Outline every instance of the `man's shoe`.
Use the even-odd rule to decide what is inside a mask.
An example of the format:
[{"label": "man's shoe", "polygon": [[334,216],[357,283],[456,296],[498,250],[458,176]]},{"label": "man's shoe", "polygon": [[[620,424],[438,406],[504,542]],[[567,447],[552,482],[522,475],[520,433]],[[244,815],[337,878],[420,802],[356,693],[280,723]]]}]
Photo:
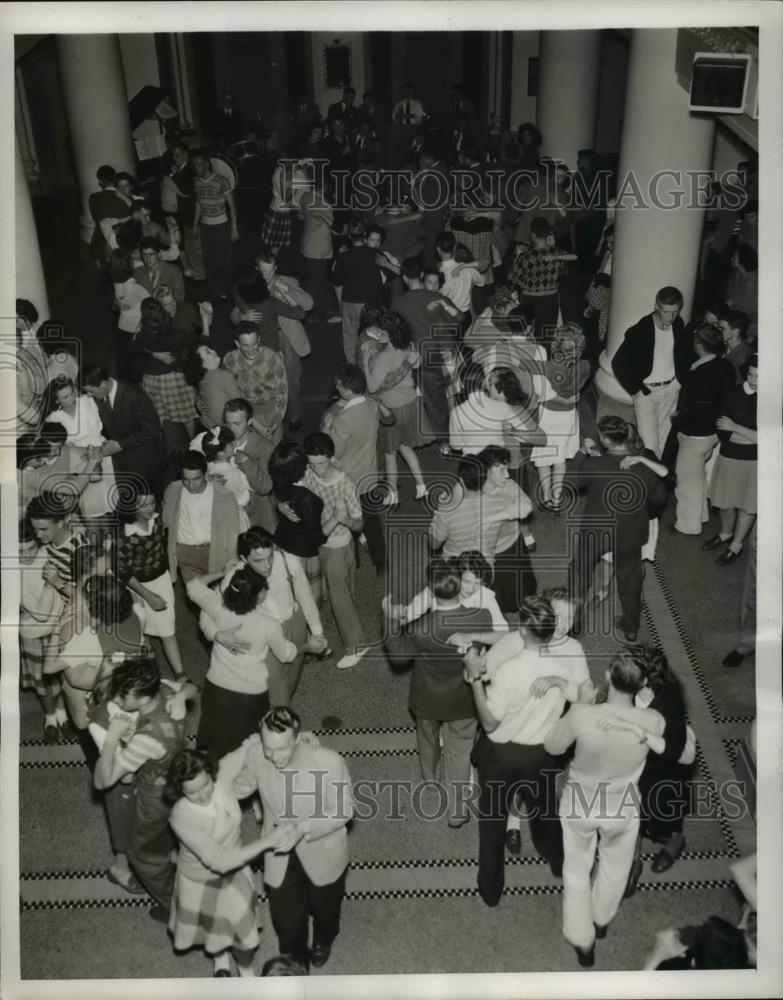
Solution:
[{"label": "man's shoe", "polygon": [[59,735],[61,740],[68,740],[77,739],[77,734],[69,719],[67,719],[63,722],[58,722]]},{"label": "man's shoe", "polygon": [[729,545],[733,539],[733,535],[725,539],[721,537],[720,532],[711,537],[701,545],[704,551],[711,551],[723,545]]},{"label": "man's shoe", "polygon": [[658,875],[670,869],[682,853],[685,847],[685,840],[684,836],[680,835],[673,848],[667,845],[662,847],[653,860],[650,870]]},{"label": "man's shoe", "polygon": [[735,649],[730,652],[722,661],[722,665],[725,667],[732,668],[739,666],[745,659],[745,654],[740,653]]},{"label": "man's shoe", "polygon": [[736,551],[729,548],[716,560],[716,565],[723,566],[729,565],[737,561],[742,553],[742,550]]},{"label": "man's shoe", "polygon": [[615,619],[615,632],[620,642],[629,645],[633,645],[637,643],[638,639],[638,633],[628,632],[622,626],[620,617]]},{"label": "man's shoe", "polygon": [[520,855],[522,846],[521,835],[521,831],[518,829],[510,829],[506,831],[505,842],[506,848],[511,854]]},{"label": "man's shoe", "polygon": [[594,966],[595,956],[594,946],[588,949],[584,949],[577,946],[573,946],[580,966],[584,968],[591,968]]},{"label": "man's shoe", "polygon": [[60,740],[60,731],[56,722],[46,722],[44,728],[44,743],[48,746],[52,746],[58,744]]},{"label": "man's shoe", "polygon": [[317,944],[313,946],[310,962],[313,967],[322,967],[328,962],[331,952],[331,945],[325,945]]},{"label": "man's shoe", "polygon": [[595,934],[596,939],[602,940],[606,937],[608,930],[608,925],[602,925],[594,924]]}]

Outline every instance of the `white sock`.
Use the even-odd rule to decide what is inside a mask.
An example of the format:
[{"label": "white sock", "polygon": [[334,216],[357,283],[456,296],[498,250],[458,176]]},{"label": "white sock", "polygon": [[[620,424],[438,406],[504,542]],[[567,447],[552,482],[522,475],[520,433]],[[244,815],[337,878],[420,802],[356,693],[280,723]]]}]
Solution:
[{"label": "white sock", "polygon": [[229,952],[226,951],[214,956],[214,971],[223,970],[230,970],[230,963],[228,953]]},{"label": "white sock", "polygon": [[427,494],[427,485],[416,485],[416,491],[415,495],[417,500]]},{"label": "white sock", "polygon": [[57,708],[54,713],[58,724],[63,725],[68,721],[68,717],[65,708]]},{"label": "white sock", "polygon": [[57,716],[56,712],[51,714],[45,714],[45,726],[51,725],[56,727],[58,723]]},{"label": "white sock", "polygon": [[507,818],[506,830],[521,830],[521,817],[511,814],[510,812]]}]

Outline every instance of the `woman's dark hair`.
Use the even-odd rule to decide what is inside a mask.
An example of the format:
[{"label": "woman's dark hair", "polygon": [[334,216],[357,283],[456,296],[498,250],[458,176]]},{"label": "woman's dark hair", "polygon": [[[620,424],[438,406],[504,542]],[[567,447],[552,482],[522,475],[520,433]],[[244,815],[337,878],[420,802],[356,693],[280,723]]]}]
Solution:
[{"label": "woman's dark hair", "polygon": [[236,287],[237,294],[244,303],[250,306],[257,305],[265,301],[270,298],[270,293],[268,285],[264,278],[259,272],[254,270],[253,273],[240,280]]},{"label": "woman's dark hair", "polygon": [[487,470],[485,465],[475,457],[468,459],[464,459],[459,463],[458,470],[458,476],[466,490],[473,492],[477,492],[481,490],[486,482],[487,474]]},{"label": "woman's dark hair", "polygon": [[149,334],[156,340],[167,333],[171,324],[171,317],[162,304],[157,298],[150,296],[143,300],[141,304],[141,331],[145,334]]},{"label": "woman's dark hair", "polygon": [[552,235],[554,231],[553,226],[549,223],[547,219],[541,216],[535,216],[530,223],[530,229],[531,235],[538,239],[545,239]]},{"label": "woman's dark hair", "polygon": [[468,550],[463,552],[457,557],[460,567],[460,573],[471,572],[475,574],[479,579],[482,585],[489,586],[493,578],[493,571],[489,562],[479,550]]},{"label": "woman's dark hair", "polygon": [[573,604],[577,602],[578,598],[566,586],[554,586],[541,591],[540,596],[547,599],[550,603],[555,600],[559,600]]},{"label": "woman's dark hair", "polygon": [[410,347],[412,343],[412,334],[410,328],[407,323],[399,314],[393,312],[388,314],[384,328],[388,335],[391,346],[400,350],[404,350]]},{"label": "woman's dark hair", "polygon": [[143,496],[154,496],[154,491],[146,480],[134,476],[131,480],[123,484],[123,489],[119,491],[116,510],[120,523],[131,523],[135,521],[138,501]]},{"label": "woman's dark hair", "polygon": [[755,249],[747,244],[739,244],[736,249],[736,252],[739,265],[747,272],[755,272],[758,268],[758,257]]},{"label": "woman's dark hair", "polygon": [[228,585],[223,591],[222,598],[224,606],[230,611],[238,615],[246,615],[256,608],[260,595],[268,589],[267,579],[247,566],[243,566],[234,573]]},{"label": "woman's dark hair", "polygon": [[444,230],[436,237],[436,245],[437,249],[445,253],[452,254],[457,244],[457,242],[453,232]]},{"label": "woman's dark hair", "polygon": [[130,590],[115,578],[110,576],[89,576],[83,584],[83,590],[91,616],[104,625],[118,624],[126,620],[132,612],[133,602]]},{"label": "woman's dark hair", "polygon": [[272,479],[274,491],[279,498],[282,492],[287,491],[304,476],[307,469],[307,457],[302,446],[295,442],[289,441],[283,441],[275,447],[270,456],[268,464],[268,470]]},{"label": "woman's dark hair", "polygon": [[214,781],[218,772],[218,763],[204,751],[185,749],[177,753],[170,764],[163,794],[166,801],[173,806],[184,794],[183,787],[184,783],[191,780],[204,772]]},{"label": "woman's dark hair", "polygon": [[492,371],[490,376],[497,391],[502,394],[505,400],[510,406],[527,408],[529,402],[529,398],[522,388],[516,375],[510,368],[500,368]]},{"label": "woman's dark hair", "polygon": [[501,313],[505,315],[509,306],[514,300],[515,288],[510,284],[501,284],[496,286],[495,291],[489,303],[493,313],[493,318],[495,313]]},{"label": "woman's dark hair", "polygon": [[540,643],[547,643],[552,637],[556,627],[556,616],[551,604],[547,598],[540,596],[532,596],[524,599],[520,605],[519,612],[519,623],[520,627],[531,633]]},{"label": "woman's dark hair", "polygon": [[24,435],[18,439],[16,447],[16,462],[17,468],[21,469],[32,460],[39,457],[48,457],[53,445],[64,445],[67,438],[67,430],[61,423],[53,421],[45,421],[37,434],[32,432]]},{"label": "woman's dark hair", "polygon": [[329,435],[322,432],[315,432],[307,437],[304,441],[304,451],[307,456],[324,456],[330,458],[334,457],[335,451],[333,439]]},{"label": "woman's dark hair", "polygon": [[72,557],[72,574],[74,581],[79,582],[80,581],[85,582],[94,575],[93,571],[96,561],[101,558],[109,557],[107,550],[96,544],[89,544],[77,547],[73,552]]},{"label": "woman's dark hair", "polygon": [[202,447],[204,455],[208,462],[213,462],[218,460],[219,453],[225,449],[227,445],[235,441],[235,435],[232,429],[226,426],[220,426],[216,433],[212,431],[207,431],[202,440]]},{"label": "woman's dark hair", "polygon": [[363,307],[360,317],[360,330],[363,331],[369,327],[378,327],[386,330],[386,318],[388,311],[384,306],[374,303],[368,303]]},{"label": "woman's dark hair", "polygon": [[455,245],[453,253],[454,260],[460,263],[466,263],[464,264],[475,262],[475,257],[464,243],[458,242]]},{"label": "woman's dark hair", "polygon": [[675,699],[684,706],[685,702],[684,690],[680,680],[672,669],[665,655],[660,649],[639,644],[629,648],[642,666],[645,682],[656,697],[661,696],[668,700]]},{"label": "woman's dark hair", "polygon": [[32,302],[28,300],[16,298],[15,314],[22,319],[31,327],[35,325],[39,319],[39,312]]},{"label": "woman's dark hair", "polygon": [[462,566],[459,558],[436,557],[430,561],[427,571],[430,589],[435,597],[442,600],[452,600],[459,594],[461,583]]},{"label": "woman's dark hair", "polygon": [[160,691],[161,679],[160,671],[155,658],[151,651],[125,657],[124,662],[115,668],[110,678],[110,697],[115,698],[134,693],[140,696],[154,697]]},{"label": "woman's dark hair", "polygon": [[126,253],[119,249],[112,250],[112,252],[108,262],[107,269],[109,280],[113,283],[123,283],[133,277],[133,269],[130,264]]},{"label": "woman's dark hair", "polygon": [[538,128],[531,122],[525,122],[520,124],[517,131],[517,139],[521,142],[523,133],[526,132],[532,136],[533,140],[532,145],[536,147],[540,146],[542,142],[542,135]]},{"label": "woman's dark hair", "polygon": [[[123,222],[116,230],[116,239],[118,248],[118,252],[127,258],[132,252],[139,248],[143,240],[143,231],[141,223],[137,220],[131,218]],[[156,249],[158,241],[154,241]]]},{"label": "woman's dark hair", "polygon": [[65,374],[61,373],[51,380],[44,391],[42,405],[43,412],[47,417],[58,408],[57,394],[65,388],[72,388],[78,395],[79,391],[74,381]]},{"label": "woman's dark hair", "polygon": [[503,447],[491,445],[486,447],[476,456],[481,463],[488,469],[498,465],[509,466],[511,458],[510,451]]},{"label": "woman's dark hair", "polygon": [[349,390],[355,395],[359,396],[364,395],[367,391],[367,384],[365,375],[361,368],[356,365],[348,364],[340,368],[335,378],[335,383],[340,385]]},{"label": "woman's dark hair", "polygon": [[204,345],[195,345],[186,347],[183,353],[181,366],[184,377],[187,383],[196,389],[207,372],[197,348]]},{"label": "woman's dark hair", "polygon": [[725,353],[726,348],[721,330],[717,327],[708,323],[701,323],[696,328],[694,332],[694,342],[699,342],[706,351],[710,354],[720,357]]},{"label": "woman's dark hair", "polygon": [[108,371],[102,366],[94,363],[85,363],[80,370],[80,381],[82,388],[90,387],[95,388],[99,387],[102,383],[109,379]]}]

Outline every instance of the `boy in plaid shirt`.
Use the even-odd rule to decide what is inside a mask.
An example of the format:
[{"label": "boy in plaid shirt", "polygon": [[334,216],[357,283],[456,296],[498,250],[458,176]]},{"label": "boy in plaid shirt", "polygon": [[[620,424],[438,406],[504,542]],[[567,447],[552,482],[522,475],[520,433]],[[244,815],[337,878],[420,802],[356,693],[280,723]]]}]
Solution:
[{"label": "boy in plaid shirt", "polygon": [[319,432],[311,435],[303,442],[309,465],[304,477],[304,485],[323,500],[322,529],[328,540],[319,548],[319,556],[328,587],[333,613],[345,645],[345,654],[336,664],[340,670],[354,666],[367,651],[369,647],[359,648],[364,641],[362,624],[354,601],[356,566],[351,533],[360,531],[363,524],[362,512],[353,481],[334,462],[335,447],[329,435]]},{"label": "boy in plaid shirt", "polygon": [[576,259],[576,254],[568,254],[556,249],[553,226],[543,217],[535,217],[530,224],[532,248],[519,252],[512,266],[509,281],[518,291],[520,305],[529,302],[536,309],[536,337],[539,342],[545,338],[546,332],[556,327],[560,310],[558,286],[567,269],[567,263]]}]

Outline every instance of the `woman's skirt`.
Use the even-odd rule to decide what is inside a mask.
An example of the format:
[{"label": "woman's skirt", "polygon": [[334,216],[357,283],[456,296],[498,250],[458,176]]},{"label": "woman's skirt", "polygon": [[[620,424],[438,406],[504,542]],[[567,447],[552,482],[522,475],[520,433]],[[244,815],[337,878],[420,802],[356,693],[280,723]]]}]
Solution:
[{"label": "woman's skirt", "polygon": [[533,448],[531,458],[536,467],[547,467],[557,464],[561,464],[574,457],[579,449],[580,429],[578,410],[574,408],[569,410],[554,410],[541,407],[539,411],[539,428],[545,431],[548,443]]},{"label": "woman's skirt", "polygon": [[292,245],[292,232],[291,211],[279,211],[269,208],[264,216],[261,233],[261,241],[267,245],[271,251],[276,252],[280,249]]},{"label": "woman's skirt", "polygon": [[23,690],[32,690],[40,697],[52,696],[53,681],[59,682],[59,675],[53,675],[47,678],[43,673],[46,645],[49,641],[49,636],[39,637],[28,637],[20,636],[19,642],[20,656],[20,685]]},{"label": "woman's skirt", "polygon": [[380,431],[380,444],[383,454],[395,454],[401,446],[416,448],[429,443],[432,439],[432,435],[428,436],[425,432],[423,421],[424,412],[421,397],[417,395],[412,401],[400,407],[388,407],[396,418],[394,424],[388,426],[381,424]]},{"label": "woman's skirt", "polygon": [[254,951],[259,945],[257,913],[257,896],[253,873],[248,865],[239,870],[201,882],[188,879],[181,872],[177,873],[168,926],[175,950],[184,951],[193,947],[201,947],[208,955],[216,955],[228,949],[243,951]]},{"label": "woman's skirt", "polygon": [[151,399],[161,421],[185,423],[196,419],[195,398],[195,389],[188,385],[182,372],[174,371],[158,375],[144,374],[142,381],[142,388]]},{"label": "woman's skirt", "polygon": [[754,515],[757,511],[757,461],[729,458],[719,455],[714,467],[709,490],[710,500],[713,506],[722,509],[736,509]]},{"label": "woman's skirt", "polygon": [[165,638],[175,635],[175,616],[174,609],[175,601],[173,587],[170,574],[168,570],[152,581],[144,581],[143,586],[166,601],[166,607],[161,611],[154,611],[149,604],[138,595],[134,595],[136,600],[135,607],[142,624],[143,633],[148,636],[153,636]]}]

